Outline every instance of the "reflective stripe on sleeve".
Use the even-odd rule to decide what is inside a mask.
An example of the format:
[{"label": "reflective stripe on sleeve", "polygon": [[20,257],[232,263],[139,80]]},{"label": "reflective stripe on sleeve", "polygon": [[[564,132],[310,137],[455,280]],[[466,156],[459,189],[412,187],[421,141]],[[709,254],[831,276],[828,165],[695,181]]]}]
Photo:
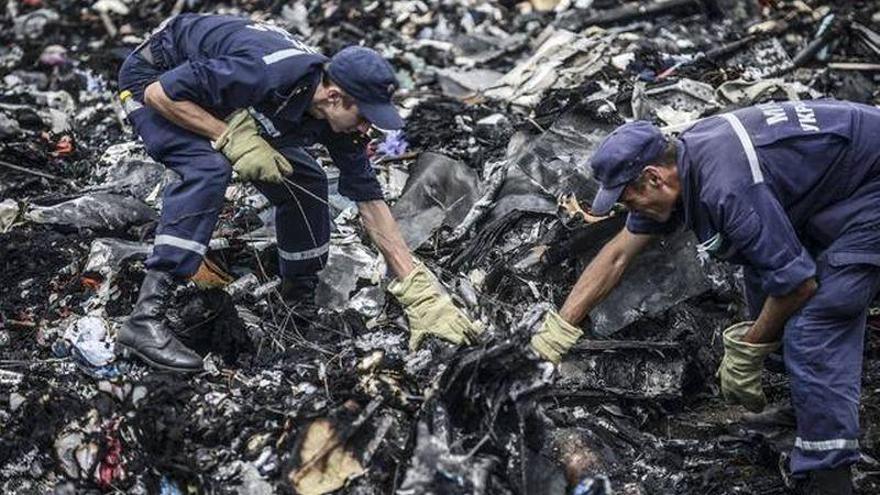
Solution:
[{"label": "reflective stripe on sleeve", "polygon": [[307,53],[303,50],[299,48],[288,48],[271,53],[262,57],[263,62],[268,65],[272,64],[293,56],[301,55]]},{"label": "reflective stripe on sleeve", "polygon": [[167,245],[190,251],[195,252],[201,255],[205,254],[207,250],[207,246],[194,241],[164,234],[155,237],[154,245]]},{"label": "reflective stripe on sleeve", "polygon": [[281,258],[288,261],[301,261],[301,260],[317,258],[325,254],[329,251],[329,242],[321,246],[304,251],[294,252],[285,251],[279,248],[278,251]]},{"label": "reflective stripe on sleeve", "polygon": [[720,115],[731,125],[741,144],[747,157],[753,179],[753,183],[758,184],[764,181],[763,176],[753,144],[745,128],[737,117],[730,113]]}]

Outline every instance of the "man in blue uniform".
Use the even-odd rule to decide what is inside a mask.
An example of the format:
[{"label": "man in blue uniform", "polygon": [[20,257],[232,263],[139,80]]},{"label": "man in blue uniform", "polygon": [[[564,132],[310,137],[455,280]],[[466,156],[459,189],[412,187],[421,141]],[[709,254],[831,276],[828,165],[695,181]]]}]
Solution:
[{"label": "man in blue uniform", "polygon": [[747,301],[752,320],[728,328],[723,335],[725,354],[718,373],[725,398],[759,412],[767,403],[760,385],[764,357],[782,345],[797,422],[797,436],[790,467],[805,493],[851,494],[850,465],[858,460],[860,374],[867,307],[880,289],[880,207],[880,109],[846,102],[819,100],[803,102],[768,103],[701,120],[675,139],[668,139],[649,122],[634,122],[619,127],[599,146],[590,163],[601,187],[593,203],[593,214],[606,215],[617,201],[631,210],[625,228],[603,248],[583,273],[559,312],[549,312],[531,347],[548,360],[558,361],[582,333],[577,326],[615,285],[630,262],[655,236],[684,226],[694,231],[700,243],[698,251],[744,265]]},{"label": "man in blue uniform", "polygon": [[147,272],[135,308],[118,334],[117,349],[124,354],[133,354],[155,367],[184,371],[201,370],[202,359],[176,339],[162,321],[168,295],[176,282],[195,274],[208,247],[233,169],[242,180],[251,181],[276,206],[276,223],[283,298],[291,302],[313,302],[318,272],[327,260],[330,232],[327,175],[303,147],[323,143],[340,172],[339,191],[357,203],[365,228],[397,278],[388,288],[403,306],[410,322],[410,348],[415,348],[430,333],[456,343],[470,342],[479,330],[454,304],[428,269],[412,257],[389,210],[366,154],[363,133],[373,126],[386,131],[404,126],[390,99],[398,84],[391,65],[372,49],[350,46],[328,59],[281,29],[239,17],[185,14],[167,20],[124,62],[119,75],[120,97],[127,115],[151,157],[178,173],[182,180],[166,187],[152,254],[146,262]]}]

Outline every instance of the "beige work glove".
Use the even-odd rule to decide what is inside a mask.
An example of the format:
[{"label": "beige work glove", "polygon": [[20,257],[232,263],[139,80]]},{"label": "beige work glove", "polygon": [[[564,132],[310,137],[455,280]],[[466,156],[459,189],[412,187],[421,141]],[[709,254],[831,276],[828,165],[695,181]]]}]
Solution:
[{"label": "beige work glove", "polygon": [[287,159],[260,136],[256,122],[245,108],[236,112],[227,119],[227,128],[214,144],[214,148],[222,152],[230,161],[234,169],[243,181],[259,181],[275,183],[280,183],[284,175],[292,174],[293,168]]},{"label": "beige work glove", "polygon": [[533,335],[530,342],[530,347],[544,359],[553,363],[558,364],[563,356],[583,334],[582,330],[566,321],[554,310],[548,311],[538,332]]},{"label": "beige work glove", "polygon": [[743,342],[742,339],[755,322],[747,321],[730,326],[723,332],[724,356],[716,375],[720,378],[721,390],[724,397],[728,402],[740,404],[753,412],[759,412],[763,410],[767,401],[761,385],[761,378],[765,357],[780,347],[780,342],[756,344]]},{"label": "beige work glove", "polygon": [[414,270],[402,280],[395,280],[389,284],[388,291],[395,296],[404,309],[409,322],[411,335],[408,343],[411,350],[417,350],[423,340],[431,334],[456,344],[473,344],[478,334],[482,331],[481,327],[472,323],[464,313],[454,305],[449,295],[436,278],[424,264],[416,260]]}]

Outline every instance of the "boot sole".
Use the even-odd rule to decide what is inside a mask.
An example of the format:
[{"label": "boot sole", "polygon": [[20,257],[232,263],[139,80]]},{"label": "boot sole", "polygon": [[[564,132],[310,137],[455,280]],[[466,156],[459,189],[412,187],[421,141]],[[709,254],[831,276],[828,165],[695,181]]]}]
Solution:
[{"label": "boot sole", "polygon": [[185,373],[196,373],[204,371],[204,367],[196,368],[189,368],[175,367],[159,363],[147,357],[134,348],[117,342],[116,346],[121,350],[116,352],[117,355],[127,359],[133,356],[136,357],[152,367],[164,370]]}]

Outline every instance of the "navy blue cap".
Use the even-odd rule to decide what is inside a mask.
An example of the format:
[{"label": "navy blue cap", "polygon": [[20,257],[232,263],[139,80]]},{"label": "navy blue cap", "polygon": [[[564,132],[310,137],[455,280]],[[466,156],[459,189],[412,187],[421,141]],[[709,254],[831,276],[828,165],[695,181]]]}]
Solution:
[{"label": "navy blue cap", "polygon": [[660,155],[665,148],[667,141],[659,128],[647,121],[637,121],[621,125],[602,141],[590,160],[593,176],[601,185],[592,203],[591,214],[600,216],[608,214],[621,195],[627,184],[639,177],[643,168]]},{"label": "navy blue cap", "polygon": [[357,46],[350,46],[336,53],[331,59],[327,69],[330,78],[357,102],[360,113],[376,127],[382,130],[394,130],[402,128],[404,123],[391,101],[393,93],[400,86],[390,63],[377,52],[369,48]]}]

